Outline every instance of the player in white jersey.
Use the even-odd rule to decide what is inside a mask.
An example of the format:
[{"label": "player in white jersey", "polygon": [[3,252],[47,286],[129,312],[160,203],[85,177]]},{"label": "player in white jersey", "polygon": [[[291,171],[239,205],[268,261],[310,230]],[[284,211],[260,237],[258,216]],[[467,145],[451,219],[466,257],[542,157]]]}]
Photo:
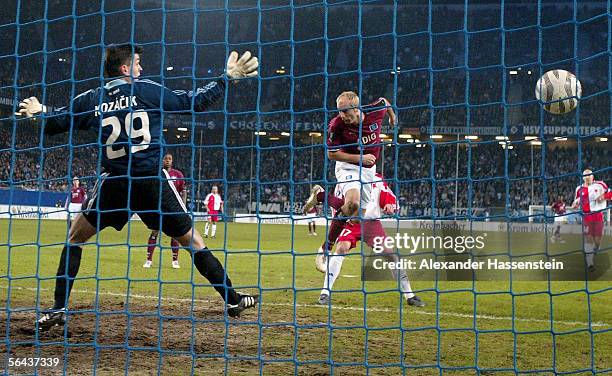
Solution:
[{"label": "player in white jersey", "polygon": [[585,239],[585,244],[584,249],[587,266],[591,272],[595,270],[594,257],[600,247],[603,234],[604,222],[603,210],[607,208],[605,197],[608,187],[603,181],[595,181],[592,170],[588,169],[583,171],[583,184],[577,187],[575,191],[575,199],[572,206],[575,209],[580,208],[583,222],[583,232]]},{"label": "player in white jersey", "polygon": [[[399,262],[399,257],[392,248],[384,247],[384,240],[387,236],[380,220],[385,215],[393,215],[398,209],[396,196],[384,181],[380,174],[376,174],[375,181],[371,183],[371,199],[366,208],[363,220],[359,223],[350,221],[346,223],[337,239],[327,239],[331,243],[337,242],[334,254],[329,257],[325,257],[323,252],[318,254],[315,264],[318,270],[325,273],[324,283],[318,303],[322,305],[329,304],[332,287],[340,273],[344,257],[351,249],[355,248],[358,241],[362,240],[371,247],[375,246],[379,240],[383,247],[382,254],[390,261],[395,263]],[[409,305],[420,307],[426,305],[413,292],[405,270],[401,269],[391,271],[395,281],[399,281],[400,290]],[[336,197],[342,197],[343,189],[337,184],[335,191]]]},{"label": "player in white jersey", "polygon": [[223,213],[223,201],[221,197],[218,193],[218,187],[213,185],[211,192],[206,196],[205,201],[208,216],[206,225],[205,226],[205,238],[208,238],[209,231],[212,227],[211,237],[216,239],[216,231],[219,214]]}]

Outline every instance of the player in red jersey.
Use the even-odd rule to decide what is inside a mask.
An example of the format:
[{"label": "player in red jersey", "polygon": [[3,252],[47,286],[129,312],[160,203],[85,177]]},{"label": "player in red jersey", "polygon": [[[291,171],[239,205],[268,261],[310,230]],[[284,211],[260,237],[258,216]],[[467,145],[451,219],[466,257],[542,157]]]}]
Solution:
[{"label": "player in red jersey", "polygon": [[[180,170],[172,168],[173,162],[172,154],[168,153],[164,155],[163,162],[163,167],[167,172],[173,187],[174,194],[181,199],[184,205],[186,202],[186,193],[184,176]],[[142,264],[144,268],[150,268],[153,263],[152,259],[155,248],[157,244],[157,238],[159,234],[159,230],[152,230],[148,242],[146,263]],[[178,256],[180,245],[176,239],[171,238],[172,260],[172,268],[177,269],[181,267],[178,261]]]},{"label": "player in red jersey", "polygon": [[566,205],[563,199],[563,196],[559,195],[556,201],[551,205],[551,209],[555,215],[554,220],[555,224],[555,228],[553,236],[551,238],[551,242],[559,241],[561,243],[565,243],[565,241],[561,239],[561,235],[560,232],[562,223],[567,223],[566,209]]},{"label": "player in red jersey", "polygon": [[608,190],[608,186],[602,181],[595,181],[593,173],[591,169],[587,169],[583,171],[583,184],[577,187],[575,193],[575,199],[571,208],[580,208],[583,220],[583,231],[585,238],[585,244],[584,249],[587,266],[591,272],[595,270],[594,259],[594,255],[599,249],[603,235],[604,221],[603,211],[606,207],[606,202],[603,198]]},{"label": "player in red jersey", "polygon": [[316,205],[306,213],[306,214],[308,222],[309,235],[317,236],[316,229],[316,217],[317,217],[319,213]]},{"label": "player in red jersey", "polygon": [[72,220],[76,219],[77,214],[81,212],[82,205],[86,198],[87,197],[85,189],[80,185],[80,181],[78,177],[74,177],[72,181],[72,185],[70,194],[67,198],[66,202],[65,207],[68,212],[67,220],[70,226]]},{"label": "player in red jersey", "polygon": [[219,214],[223,213],[223,201],[221,197],[218,192],[218,186],[213,186],[210,193],[206,196],[205,201],[208,216],[204,234],[205,238],[208,238],[208,234],[210,229],[212,228],[211,235],[212,238],[216,238],[216,231]]},{"label": "player in red jersey", "polygon": [[[324,253],[318,253],[315,263],[317,269],[325,274],[324,283],[318,303],[322,305],[330,304],[330,295],[333,285],[340,273],[344,257],[351,249],[355,248],[358,241],[362,241],[374,248],[377,237],[384,245],[384,240],[387,236],[380,219],[384,215],[393,215],[398,209],[397,198],[380,174],[375,174],[375,181],[371,183],[371,200],[365,210],[364,219],[360,222],[348,221],[339,234],[335,231],[330,230],[327,241],[322,245],[321,249],[337,241],[335,252],[331,257],[326,257]],[[413,293],[405,270],[401,269],[391,270],[395,280],[399,281],[400,289],[409,305],[420,307],[425,305],[418,296]],[[382,253],[390,262],[398,262],[399,258],[392,248],[383,247]],[[345,200],[341,195],[342,188],[336,185],[335,196],[339,201]]]}]

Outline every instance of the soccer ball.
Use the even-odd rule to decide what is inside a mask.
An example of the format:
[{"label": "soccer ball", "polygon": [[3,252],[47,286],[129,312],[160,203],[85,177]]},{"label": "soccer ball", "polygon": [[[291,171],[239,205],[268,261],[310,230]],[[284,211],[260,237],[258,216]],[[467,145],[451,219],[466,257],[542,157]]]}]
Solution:
[{"label": "soccer ball", "polygon": [[550,103],[543,103],[545,111],[555,114],[564,114],[570,112],[576,108],[578,104],[578,100],[581,96],[582,90],[580,81],[570,72],[563,70],[553,70],[545,73],[537,82],[535,92],[537,100],[544,102],[552,102]]}]

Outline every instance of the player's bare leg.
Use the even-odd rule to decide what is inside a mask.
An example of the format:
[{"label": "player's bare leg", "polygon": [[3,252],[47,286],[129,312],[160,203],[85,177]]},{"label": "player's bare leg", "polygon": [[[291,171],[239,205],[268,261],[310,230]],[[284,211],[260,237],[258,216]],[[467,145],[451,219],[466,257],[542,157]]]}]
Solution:
[{"label": "player's bare leg", "polygon": [[241,312],[246,309],[253,307],[257,304],[259,299],[258,295],[249,295],[237,293],[232,287],[232,283],[220,262],[205,245],[201,235],[195,228],[193,228],[185,234],[175,238],[181,245],[191,251],[194,264],[202,276],[208,280],[226,302],[228,315],[232,317],[239,317]]},{"label": "player's bare leg", "polygon": [[157,239],[159,234],[159,230],[152,230],[150,236],[148,240],[147,253],[146,261],[143,265],[144,268],[149,268],[152,266],[153,262],[152,258],[155,248],[157,245]]},{"label": "player's bare leg", "polygon": [[[345,193],[344,204],[341,208],[342,214],[347,217],[359,217],[360,197],[360,193],[359,189],[350,189]],[[358,218],[353,218],[352,221],[358,221]]]},{"label": "player's bare leg", "polygon": [[70,228],[68,244],[65,245],[62,251],[59,264],[56,275],[56,284],[54,294],[54,306],[50,309],[45,311],[42,316],[38,319],[38,327],[42,330],[46,330],[54,326],[65,324],[66,318],[65,316],[66,308],[72,288],[80,267],[82,252],[82,248],[78,245],[88,241],[91,237],[97,233],[97,229],[91,225],[83,215],[79,213]]}]

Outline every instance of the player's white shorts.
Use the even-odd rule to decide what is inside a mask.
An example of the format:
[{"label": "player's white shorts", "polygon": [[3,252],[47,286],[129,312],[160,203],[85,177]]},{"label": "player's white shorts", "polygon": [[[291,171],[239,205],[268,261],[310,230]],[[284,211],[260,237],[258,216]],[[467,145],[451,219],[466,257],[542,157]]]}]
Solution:
[{"label": "player's white shorts", "polygon": [[365,211],[367,204],[371,201],[372,191],[372,182],[376,181],[376,165],[369,168],[361,167],[345,162],[336,162],[335,169],[335,174],[337,182],[336,193],[340,193],[342,197],[346,197],[346,192],[352,189],[356,189],[361,191],[360,199],[361,203],[361,208]]},{"label": "player's white shorts", "polygon": [[82,208],[82,203],[70,203],[68,208],[69,214],[71,220],[74,220],[78,214],[79,213],[81,212]]},{"label": "player's white shorts", "polygon": [[568,216],[566,215],[555,215],[554,220],[555,223],[568,223]]},{"label": "player's white shorts", "polygon": [[317,218],[317,213],[307,213],[306,215],[308,223],[309,222],[315,222],[316,216]]}]

